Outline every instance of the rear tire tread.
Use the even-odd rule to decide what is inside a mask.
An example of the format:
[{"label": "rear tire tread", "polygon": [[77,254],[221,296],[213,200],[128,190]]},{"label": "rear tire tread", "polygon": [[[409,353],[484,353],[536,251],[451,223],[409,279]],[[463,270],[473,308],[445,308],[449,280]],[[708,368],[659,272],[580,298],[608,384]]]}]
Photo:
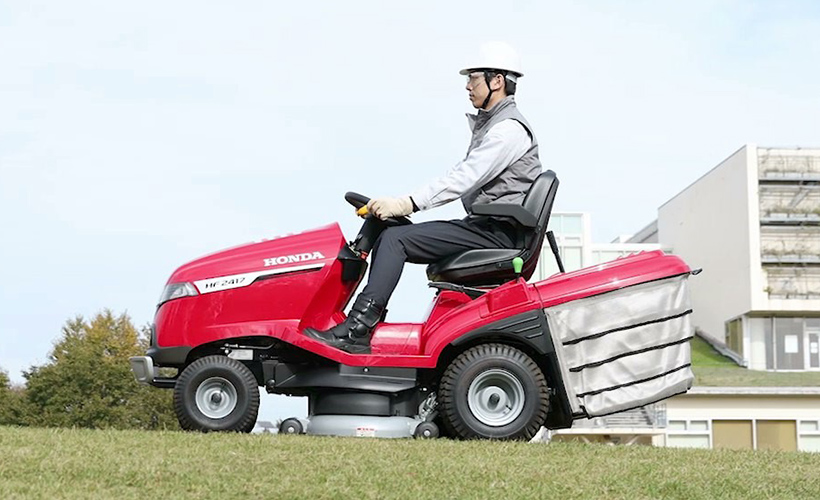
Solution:
[{"label": "rear tire tread", "polygon": [[445,370],[440,383],[441,419],[447,431],[452,435],[465,439],[488,439],[493,437],[483,436],[468,427],[457,411],[455,390],[460,374],[474,363],[486,358],[505,358],[520,365],[534,377],[539,397],[539,403],[534,416],[522,430],[511,436],[501,439],[531,439],[540,429],[546,420],[549,407],[549,398],[548,385],[541,369],[527,354],[509,345],[494,343],[492,344],[483,344],[470,348],[455,358]]}]

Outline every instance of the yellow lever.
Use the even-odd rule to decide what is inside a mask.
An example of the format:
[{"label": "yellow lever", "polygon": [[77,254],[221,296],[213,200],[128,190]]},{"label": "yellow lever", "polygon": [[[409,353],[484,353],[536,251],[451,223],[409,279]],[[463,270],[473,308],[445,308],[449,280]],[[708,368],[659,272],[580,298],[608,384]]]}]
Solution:
[{"label": "yellow lever", "polygon": [[368,214],[368,209],[366,205],[364,206],[363,206],[356,211],[357,215],[362,216],[364,216]]}]

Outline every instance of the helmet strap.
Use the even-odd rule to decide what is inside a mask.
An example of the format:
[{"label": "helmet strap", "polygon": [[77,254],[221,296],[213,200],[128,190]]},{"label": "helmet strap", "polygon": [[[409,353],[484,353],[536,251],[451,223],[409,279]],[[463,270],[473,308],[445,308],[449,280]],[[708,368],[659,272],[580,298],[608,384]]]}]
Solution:
[{"label": "helmet strap", "polygon": [[481,109],[485,109],[492,95],[493,91],[490,84],[491,82],[490,71],[484,71],[484,75],[487,88],[488,88],[488,92],[487,96],[481,105]]}]

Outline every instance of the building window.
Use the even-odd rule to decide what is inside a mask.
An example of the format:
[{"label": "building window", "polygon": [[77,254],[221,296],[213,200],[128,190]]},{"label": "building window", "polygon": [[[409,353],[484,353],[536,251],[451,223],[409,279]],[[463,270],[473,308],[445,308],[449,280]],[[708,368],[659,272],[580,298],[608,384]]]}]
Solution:
[{"label": "building window", "polygon": [[799,427],[798,450],[803,451],[820,452],[820,421],[814,420],[804,420],[799,422]]},{"label": "building window", "polygon": [[788,451],[797,451],[797,443],[796,422],[793,420],[756,420],[756,449],[764,449]]},{"label": "building window", "polygon": [[803,370],[805,366],[804,361],[804,323],[803,318],[784,318],[778,317],[774,319],[774,329],[776,361],[775,370]]},{"label": "building window", "polygon": [[750,420],[713,420],[713,448],[738,449],[754,449],[753,422]]},{"label": "building window", "polygon": [[667,446],[673,447],[692,448],[710,448],[710,441],[709,422],[706,420],[669,420],[667,428]]},{"label": "building window", "polygon": [[742,357],[743,355],[743,339],[742,318],[737,318],[737,319],[727,322],[726,325],[725,341],[727,346]]},{"label": "building window", "polygon": [[569,235],[583,235],[583,214],[561,214],[554,217],[550,220],[550,227],[556,234]]},{"label": "building window", "polygon": [[583,268],[582,253],[582,249],[579,247],[562,246],[561,251],[562,261],[566,271],[577,270]]}]

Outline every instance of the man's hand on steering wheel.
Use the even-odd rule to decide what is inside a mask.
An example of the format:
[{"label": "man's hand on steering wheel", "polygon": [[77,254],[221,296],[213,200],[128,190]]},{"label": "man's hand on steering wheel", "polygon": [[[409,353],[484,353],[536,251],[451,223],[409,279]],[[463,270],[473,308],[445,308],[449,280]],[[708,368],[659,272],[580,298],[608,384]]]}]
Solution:
[{"label": "man's hand on steering wheel", "polygon": [[413,213],[413,203],[409,196],[397,198],[386,197],[370,200],[367,204],[368,212],[383,220],[390,218],[407,216]]}]

